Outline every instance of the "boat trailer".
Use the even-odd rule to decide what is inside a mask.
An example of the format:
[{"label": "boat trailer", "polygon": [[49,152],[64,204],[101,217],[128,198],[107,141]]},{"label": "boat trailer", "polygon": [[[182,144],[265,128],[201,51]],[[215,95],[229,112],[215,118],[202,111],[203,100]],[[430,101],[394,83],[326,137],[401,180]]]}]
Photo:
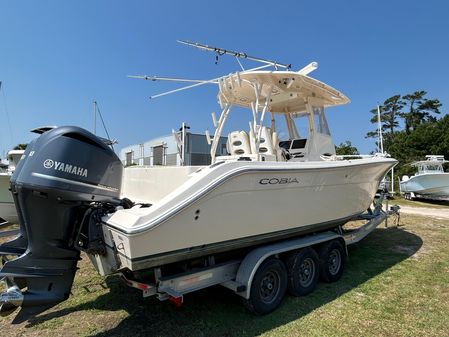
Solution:
[{"label": "boat trailer", "polygon": [[[385,195],[382,194],[365,213],[352,220],[363,220],[364,224],[354,229],[345,230],[341,225],[334,231],[327,231],[256,247],[240,259],[236,259],[216,264],[213,256],[209,256],[207,266],[192,269],[177,274],[163,275],[161,267],[152,268],[153,278],[150,282],[135,277],[132,272],[126,271],[120,273],[120,277],[128,286],[138,289],[142,292],[143,297],[155,296],[161,301],[168,300],[178,307],[183,304],[183,295],[201,289],[216,285],[221,285],[233,291],[244,299],[247,303],[251,303],[252,292],[259,269],[273,261],[275,257],[290,255],[311,248],[319,252],[337,241],[344,249],[341,264],[343,263],[347,254],[347,246],[359,242],[382,223],[387,227],[387,218],[393,214],[396,218],[395,225],[399,226],[399,205],[389,207],[387,197],[385,208],[383,203]],[[21,278],[16,275],[9,275],[1,273],[4,293],[0,293],[0,316],[8,316],[21,306],[21,310],[12,323],[19,323],[43,311],[41,307],[34,308],[32,304],[28,307],[26,299],[27,292]],[[17,249],[17,240],[27,239],[16,226],[3,221],[0,225],[0,240],[6,237],[15,237],[13,239],[0,245],[0,254],[2,266],[7,262],[24,255],[27,249]],[[246,306],[256,314],[264,314],[270,312],[259,309],[250,304]],[[336,281],[340,276],[341,272],[338,277],[330,278],[329,282]],[[9,242],[15,243],[9,246]]]}]

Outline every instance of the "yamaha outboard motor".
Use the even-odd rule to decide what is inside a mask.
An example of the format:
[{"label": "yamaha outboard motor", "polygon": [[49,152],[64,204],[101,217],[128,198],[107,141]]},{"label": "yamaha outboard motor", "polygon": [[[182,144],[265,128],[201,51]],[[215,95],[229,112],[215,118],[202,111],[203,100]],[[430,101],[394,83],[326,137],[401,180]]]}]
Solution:
[{"label": "yamaha outboard motor", "polygon": [[11,179],[11,190],[13,194],[20,224],[20,235],[15,239],[0,246],[0,255],[18,255],[16,259],[6,260],[0,272],[0,277],[5,280],[9,288],[6,292],[0,295],[0,313],[4,315],[8,314],[18,307],[23,307],[14,322],[21,322],[30,316],[41,312],[68,298],[76,271],[76,266],[80,256],[80,247],[90,249],[92,253],[103,254],[102,244],[101,216],[114,209],[120,203],[119,199],[123,167],[120,160],[113,151],[104,141],[87,131],[78,127],[66,126],[56,128],[46,132],[27,146],[24,156]]}]

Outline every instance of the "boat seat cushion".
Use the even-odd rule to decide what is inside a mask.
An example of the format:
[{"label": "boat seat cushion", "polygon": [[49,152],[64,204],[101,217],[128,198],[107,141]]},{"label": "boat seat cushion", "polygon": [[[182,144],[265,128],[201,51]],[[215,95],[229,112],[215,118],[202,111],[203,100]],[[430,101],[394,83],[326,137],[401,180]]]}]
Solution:
[{"label": "boat seat cushion", "polygon": [[228,136],[227,146],[227,150],[230,155],[247,155],[251,154],[251,150],[250,147],[248,134],[244,131],[232,131]]}]

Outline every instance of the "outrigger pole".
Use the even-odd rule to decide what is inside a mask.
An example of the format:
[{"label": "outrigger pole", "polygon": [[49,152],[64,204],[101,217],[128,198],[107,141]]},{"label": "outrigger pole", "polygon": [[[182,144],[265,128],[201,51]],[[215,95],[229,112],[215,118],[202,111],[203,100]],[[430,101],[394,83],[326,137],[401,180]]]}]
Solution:
[{"label": "outrigger pole", "polygon": [[151,99],[163,96],[177,92],[189,89],[203,85],[208,84],[218,84],[218,80],[222,77],[209,80],[195,80],[175,78],[164,77],[140,75],[130,75],[127,77],[155,81],[169,81],[182,82],[186,82],[195,83],[190,85],[172,90],[151,96],[149,98]]},{"label": "outrigger pole", "polygon": [[[164,77],[155,76],[139,75],[128,75],[129,78],[134,78],[155,81],[164,81],[187,82],[193,83],[193,84],[165,92],[148,97],[152,99],[170,94],[181,91],[208,84],[218,84],[221,79],[227,77],[228,75],[208,80],[196,80],[176,78]],[[248,71],[253,71],[263,69],[272,66],[271,64],[266,64],[261,66],[247,70]]]},{"label": "outrigger pole", "polygon": [[[167,81],[182,82],[197,83],[212,82],[212,84],[214,80],[201,80],[189,79],[179,78],[163,77],[157,76],[137,75],[129,75],[126,77],[130,78],[134,78],[147,80],[154,81]],[[216,80],[215,83],[218,83],[218,80]]]},{"label": "outrigger pole", "polygon": [[[254,71],[264,69],[269,67],[273,67],[277,70],[279,68],[290,70],[291,68],[291,64],[284,64],[269,60],[248,55],[248,54],[205,45],[199,43],[182,40],[177,40],[177,42],[197,48],[206,51],[211,51],[216,53],[216,63],[219,55],[229,55],[234,56],[241,67],[243,71]],[[152,99],[170,94],[181,91],[208,84],[219,84],[219,81],[228,75],[208,80],[201,80],[165,77],[141,75],[130,75],[127,77],[155,81],[164,81],[185,82],[192,83],[190,85],[165,92],[151,96],[150,99]],[[262,63],[263,65],[253,68],[245,70],[239,60],[239,58],[246,59]],[[306,75],[318,67],[317,62],[313,62],[308,65],[299,71],[299,74]]]},{"label": "outrigger pole", "polygon": [[278,67],[287,69],[291,69],[291,64],[283,64],[278,62],[265,59],[252,56],[242,52],[237,52],[216,47],[209,46],[194,42],[182,40],[177,40],[177,42],[183,44],[198,48],[207,51],[211,51],[216,53],[216,64],[218,61],[218,57],[224,55],[229,55],[233,56],[237,58],[241,58],[259,62],[273,66],[277,69]]},{"label": "outrigger pole", "polygon": [[[229,75],[219,77],[208,80],[197,80],[183,79],[164,77],[153,76],[141,75],[128,75],[128,77],[154,81],[171,81],[186,82],[195,83],[190,85],[172,90],[151,96],[148,98],[152,99],[170,94],[181,91],[208,84],[218,84],[221,79],[225,78]],[[266,64],[261,66],[247,70],[245,71],[255,71],[273,66],[270,64]]]}]

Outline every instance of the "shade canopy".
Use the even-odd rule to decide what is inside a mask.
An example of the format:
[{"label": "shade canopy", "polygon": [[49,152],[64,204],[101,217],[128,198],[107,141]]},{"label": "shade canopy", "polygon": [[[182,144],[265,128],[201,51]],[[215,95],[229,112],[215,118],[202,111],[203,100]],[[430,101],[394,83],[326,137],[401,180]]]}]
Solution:
[{"label": "shade canopy", "polygon": [[337,90],[313,78],[291,71],[244,71],[221,78],[219,82],[219,91],[218,98],[220,102],[239,106],[247,108],[251,108],[251,103],[256,101],[256,92],[255,88],[259,88],[259,108],[264,105],[269,96],[268,111],[275,113],[297,113],[306,110],[306,103],[309,98],[318,104],[325,107],[341,105],[351,102],[346,96]]},{"label": "shade canopy", "polygon": [[421,161],[417,161],[410,164],[411,166],[420,167],[418,166],[435,165],[440,165],[448,163],[449,161],[444,159],[444,156],[431,156],[429,155],[425,157],[428,159]]}]

